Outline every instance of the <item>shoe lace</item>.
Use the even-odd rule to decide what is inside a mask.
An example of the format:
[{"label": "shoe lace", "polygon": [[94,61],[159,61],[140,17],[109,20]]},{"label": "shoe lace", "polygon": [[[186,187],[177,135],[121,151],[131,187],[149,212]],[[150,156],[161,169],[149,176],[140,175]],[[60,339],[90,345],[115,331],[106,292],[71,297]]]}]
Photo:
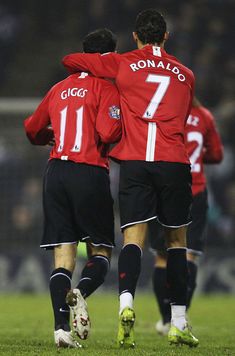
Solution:
[{"label": "shoe lace", "polygon": [[191,333],[192,329],[192,326],[187,323],[186,322],[184,329],[186,329],[187,328]]}]

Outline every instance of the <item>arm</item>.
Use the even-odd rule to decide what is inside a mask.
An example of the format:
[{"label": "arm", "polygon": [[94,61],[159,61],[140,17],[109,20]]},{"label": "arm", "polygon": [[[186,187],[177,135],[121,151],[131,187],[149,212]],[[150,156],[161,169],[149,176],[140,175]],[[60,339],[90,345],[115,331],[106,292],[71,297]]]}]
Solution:
[{"label": "arm", "polygon": [[213,117],[209,111],[207,111],[208,128],[204,143],[203,163],[219,163],[222,161],[223,157],[223,147],[220,136],[216,128],[215,122]]},{"label": "arm", "polygon": [[65,56],[62,60],[62,62],[65,67],[70,73],[74,73],[81,70],[84,71],[88,71],[94,75],[98,77],[116,78],[118,72],[119,66],[121,59],[121,55],[117,53],[111,52],[104,54],[93,53],[95,54],[83,53],[76,53]]},{"label": "arm", "polygon": [[29,117],[24,121],[24,125],[27,136],[31,143],[37,145],[44,145],[48,144],[53,140],[54,136],[53,130],[47,126],[50,124],[50,119],[48,110],[51,91],[49,91],[49,92],[42,101],[39,105],[34,114]]},{"label": "arm", "polygon": [[193,102],[194,98],[195,86],[195,79],[193,73],[192,74],[192,79],[191,88],[190,99],[189,103],[188,110],[186,118],[186,122],[188,118],[192,109]]},{"label": "arm", "polygon": [[115,86],[107,81],[107,84],[103,88],[101,95],[98,114],[96,120],[96,129],[99,135],[102,142],[105,143],[114,143],[118,141],[121,137],[121,128],[120,111],[119,94]]}]

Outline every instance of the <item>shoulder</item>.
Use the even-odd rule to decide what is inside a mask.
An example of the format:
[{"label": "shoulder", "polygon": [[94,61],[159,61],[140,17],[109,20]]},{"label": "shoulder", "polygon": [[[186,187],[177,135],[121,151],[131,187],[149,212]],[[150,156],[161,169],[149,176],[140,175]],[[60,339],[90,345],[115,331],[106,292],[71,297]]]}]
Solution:
[{"label": "shoulder", "polygon": [[121,57],[124,61],[125,59],[127,60],[131,60],[138,59],[143,56],[143,51],[139,49],[135,49],[137,50],[134,50],[121,54]]},{"label": "shoulder", "polygon": [[177,65],[180,66],[181,70],[182,70],[190,77],[192,81],[195,81],[195,77],[193,71],[189,68],[177,60],[175,61],[179,64]]},{"label": "shoulder", "polygon": [[212,123],[212,126],[214,122],[214,118],[212,114],[209,109],[205,108],[204,106],[200,105],[201,106],[193,107],[191,113],[195,116],[201,117],[200,118],[200,119],[204,124],[205,126],[209,128],[211,125]]},{"label": "shoulder", "polygon": [[98,85],[105,88],[106,87],[113,87],[115,86],[114,82],[110,79],[108,78],[92,77],[91,76],[91,80]]},{"label": "shoulder", "polygon": [[117,88],[115,84],[112,80],[108,78],[103,78],[93,77],[91,78],[94,83],[94,85],[100,89],[100,91],[109,91],[113,93],[114,93],[118,92]]},{"label": "shoulder", "polygon": [[83,83],[86,83],[86,85],[91,85],[96,82],[100,83],[100,78],[97,78],[92,75],[92,74],[85,72],[77,72],[67,77],[59,82],[58,82],[50,89],[54,90],[61,89],[61,88],[66,87],[70,85],[79,85]]},{"label": "shoulder", "polygon": [[188,75],[192,80],[193,81],[195,81],[195,77],[193,71],[187,67],[182,64],[181,65],[183,69]]},{"label": "shoulder", "polygon": [[205,119],[206,120],[212,122],[210,121],[214,121],[214,119],[213,115],[209,109],[203,106],[199,106],[198,109],[198,110]]},{"label": "shoulder", "polygon": [[173,62],[182,70],[194,81],[195,79],[193,71],[182,63],[175,57],[171,55],[170,56],[167,52],[167,57],[165,58],[167,58]]},{"label": "shoulder", "polygon": [[75,73],[77,74],[73,74],[60,81],[56,83],[51,87],[50,91],[54,91],[61,88],[62,87],[71,81],[73,77],[75,77],[79,74]]}]

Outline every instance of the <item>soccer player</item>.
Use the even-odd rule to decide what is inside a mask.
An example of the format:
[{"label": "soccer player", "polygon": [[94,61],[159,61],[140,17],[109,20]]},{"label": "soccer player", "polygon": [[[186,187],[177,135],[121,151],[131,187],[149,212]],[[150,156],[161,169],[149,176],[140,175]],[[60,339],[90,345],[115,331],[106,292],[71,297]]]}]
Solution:
[{"label": "soccer player", "polygon": [[187,273],[186,246],[186,233],[187,225],[191,222],[190,209],[192,199],[190,166],[184,140],[184,128],[190,111],[194,90],[194,76],[192,72],[164,50],[164,44],[168,37],[166,23],[162,15],[156,9],[147,9],[138,14],[133,35],[138,49],[124,54],[111,53],[103,54],[87,54],[77,53],[68,55],[63,58],[63,63],[70,72],[75,72],[79,70],[87,70],[96,76],[114,78],[120,94],[121,107],[123,118],[123,132],[121,140],[110,153],[111,157],[120,162],[120,184],[119,195],[121,226],[124,236],[124,244],[119,257],[119,287],[120,301],[118,343],[121,347],[131,347],[135,346],[134,335],[135,314],[133,308],[133,301],[141,267],[141,257],[147,233],[148,222],[157,218],[165,228],[165,236],[168,249],[167,278],[170,289],[172,316],[172,324],[168,337],[170,343],[197,346],[198,341],[191,332],[186,320]]},{"label": "soccer player", "polygon": [[[193,102],[192,109],[187,121],[185,136],[186,140],[186,144],[191,163],[193,201],[192,210],[192,222],[189,226],[187,233],[187,249],[188,275],[187,310],[189,307],[196,287],[197,269],[197,261],[199,256],[203,254],[206,236],[206,227],[208,203],[207,200],[206,179],[203,167],[203,163],[219,163],[223,158],[223,149],[220,137],[216,129],[214,119],[211,113],[194,97]],[[149,226],[149,233],[151,246],[157,253],[153,278],[153,285],[154,291],[161,315],[162,319],[157,322],[156,327],[157,332],[162,335],[167,335],[170,327],[171,315],[171,310],[169,300],[169,294],[166,281],[166,275],[167,257],[162,230],[156,221],[152,221]]]},{"label": "soccer player", "polygon": [[[114,247],[114,228],[113,201],[110,191],[108,152],[109,144],[118,141],[121,135],[121,130],[119,94],[114,84],[109,81],[95,77],[85,72],[77,72],[52,87],[32,116],[25,120],[25,128],[28,138],[33,144],[44,145],[50,143],[54,136],[55,143],[52,149],[44,178],[43,195],[43,204],[45,220],[43,237],[40,247],[54,250],[54,270],[51,275],[50,282],[50,290],[55,322],[54,340],[58,347],[80,347],[79,343],[73,338],[69,322],[71,309],[74,332],[82,339],[86,339],[90,329],[90,322],[85,299],[97,289],[103,282],[109,268],[112,248]],[[116,38],[109,29],[100,29],[87,35],[83,42],[84,51],[88,53],[114,51],[116,47]],[[89,259],[82,272],[80,281],[75,289],[71,289],[71,280],[76,261],[77,245],[78,241],[86,241]]]}]

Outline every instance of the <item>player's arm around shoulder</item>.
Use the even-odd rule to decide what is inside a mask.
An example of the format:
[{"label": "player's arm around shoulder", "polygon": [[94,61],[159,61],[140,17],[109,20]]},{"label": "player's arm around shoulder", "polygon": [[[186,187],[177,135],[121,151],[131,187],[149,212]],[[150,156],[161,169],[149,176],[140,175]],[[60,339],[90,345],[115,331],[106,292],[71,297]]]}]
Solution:
[{"label": "player's arm around shoulder", "polygon": [[203,107],[202,106],[202,110],[206,123],[207,130],[204,139],[204,149],[203,162],[208,164],[209,163],[220,163],[223,159],[223,146],[221,138],[219,133],[217,129],[214,117],[211,112],[207,109]]},{"label": "player's arm around shoulder", "polygon": [[105,143],[114,143],[120,140],[122,131],[120,104],[119,92],[114,84],[107,80],[102,80],[100,94],[98,114],[96,120],[96,129],[99,135],[102,142]]},{"label": "player's arm around shoulder", "polygon": [[46,145],[53,141],[54,135],[53,130],[49,127],[50,123],[49,108],[49,102],[51,91],[49,91],[37,108],[33,114],[24,120],[24,126],[26,134],[30,142],[35,145]]},{"label": "player's arm around shoulder", "polygon": [[99,77],[116,78],[119,68],[120,63],[123,55],[113,52],[109,52],[101,54],[97,53],[74,53],[67,55],[62,59],[62,63],[69,73],[74,73],[78,71],[87,71],[91,73],[95,76]]}]

